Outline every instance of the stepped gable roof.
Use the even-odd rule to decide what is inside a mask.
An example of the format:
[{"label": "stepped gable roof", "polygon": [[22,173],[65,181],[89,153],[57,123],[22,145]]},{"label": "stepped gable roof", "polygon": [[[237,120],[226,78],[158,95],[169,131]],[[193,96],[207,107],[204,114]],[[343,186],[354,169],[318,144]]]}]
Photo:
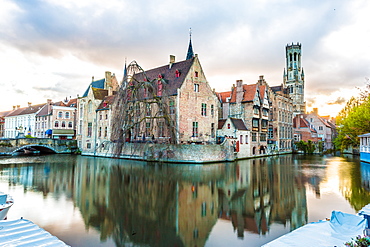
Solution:
[{"label": "stepped gable roof", "polygon": [[230,119],[236,129],[241,130],[248,130],[244,123],[245,122],[241,119],[231,118]]},{"label": "stepped gable roof", "polygon": [[[169,95],[177,95],[177,89],[181,87],[192,65],[195,58],[190,59],[178,62],[172,63],[171,68],[169,64],[160,67],[145,71],[146,75],[149,79],[151,81],[158,78],[160,74],[167,83],[164,87],[164,94]],[[142,71],[141,73],[135,74],[134,78],[139,81],[144,81],[144,76]],[[176,73],[177,70],[180,73]]]},{"label": "stepped gable roof", "polygon": [[[244,92],[242,102],[249,102],[254,100],[255,95],[257,88],[257,84],[253,84],[247,85],[248,84],[243,84],[242,86]],[[232,91],[230,102],[231,103],[236,103],[236,95],[237,87],[234,87]]]},{"label": "stepped gable roof", "polygon": [[259,89],[260,94],[260,98],[263,99],[264,99],[266,88],[266,86],[264,85],[259,86],[260,90]]},{"label": "stepped gable roof", "polygon": [[91,82],[85,92],[82,97],[86,97],[88,93],[90,85],[92,86],[92,88],[104,89],[105,82],[105,78],[102,79],[94,81]]},{"label": "stepped gable roof", "polygon": [[222,129],[226,121],[226,119],[222,119],[218,120],[218,129]]},{"label": "stepped gable roof", "polygon": [[116,95],[109,95],[111,96],[106,96],[102,101],[99,106],[98,105],[97,111],[100,110],[105,110],[110,108],[108,107],[114,103],[114,98],[115,100]]},{"label": "stepped gable roof", "polygon": [[231,96],[232,91],[231,93],[231,91],[227,91],[227,92],[216,93],[219,99],[222,103],[226,103],[227,102],[227,98],[230,98]]}]

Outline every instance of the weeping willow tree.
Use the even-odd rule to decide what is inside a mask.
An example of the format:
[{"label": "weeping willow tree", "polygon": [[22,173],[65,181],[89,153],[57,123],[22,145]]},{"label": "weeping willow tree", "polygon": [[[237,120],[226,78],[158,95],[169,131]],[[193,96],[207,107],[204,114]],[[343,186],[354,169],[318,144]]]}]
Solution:
[{"label": "weeping willow tree", "polygon": [[338,136],[335,140],[335,145],[342,151],[350,147],[357,147],[359,144],[359,140],[358,135],[364,134],[370,132],[370,85],[368,81],[365,89],[361,91],[358,97],[353,97],[348,101],[343,109],[339,113],[337,117],[338,132]]},{"label": "weeping willow tree", "polygon": [[114,144],[114,149],[113,151],[116,156],[120,155],[126,143],[166,143],[173,144],[177,143],[177,134],[175,126],[175,102],[173,96],[168,95],[169,87],[168,83],[160,73],[154,78],[149,78],[144,70],[134,61],[128,65],[127,70],[112,107],[112,121],[111,130],[112,128],[111,140]]}]

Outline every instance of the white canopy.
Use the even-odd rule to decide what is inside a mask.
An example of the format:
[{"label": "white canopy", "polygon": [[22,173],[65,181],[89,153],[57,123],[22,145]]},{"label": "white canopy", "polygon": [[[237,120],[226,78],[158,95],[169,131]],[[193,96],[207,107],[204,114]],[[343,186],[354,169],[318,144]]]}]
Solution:
[{"label": "white canopy", "polygon": [[68,246],[63,242],[43,229],[39,227],[35,224],[28,220],[22,219],[17,220],[0,220],[0,240],[1,246],[20,246],[24,247],[49,246],[61,247]]},{"label": "white canopy", "polygon": [[363,231],[367,224],[366,220],[361,216],[354,215],[336,211],[333,211],[330,221],[322,221],[310,223],[299,228],[268,243],[262,246],[266,247],[297,246],[301,247],[324,246],[344,246],[344,243],[350,241],[358,235],[363,235]]}]

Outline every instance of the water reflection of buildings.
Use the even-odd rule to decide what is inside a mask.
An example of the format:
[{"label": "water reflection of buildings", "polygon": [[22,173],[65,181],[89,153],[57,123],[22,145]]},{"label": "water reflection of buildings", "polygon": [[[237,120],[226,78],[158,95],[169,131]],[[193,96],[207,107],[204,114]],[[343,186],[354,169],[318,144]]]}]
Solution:
[{"label": "water reflection of buildings", "polygon": [[50,193],[54,193],[56,197],[59,195],[63,194],[70,198],[72,197],[73,189],[73,177],[74,173],[73,166],[67,165],[57,165],[49,163],[46,163],[42,165],[12,165],[12,166],[3,168],[2,172],[7,173],[9,177],[9,181],[10,185],[22,184],[25,191],[30,190],[38,191],[42,191],[43,195],[46,196]]},{"label": "water reflection of buildings", "polygon": [[12,182],[24,184],[26,188],[36,188],[46,195],[50,192],[65,193],[73,198],[75,206],[79,208],[87,228],[92,227],[100,231],[102,241],[112,237],[117,246],[129,245],[180,246],[204,246],[210,233],[219,218],[230,221],[239,238],[243,238],[246,231],[256,234],[266,234],[273,222],[286,225],[288,222],[293,229],[307,223],[307,212],[304,187],[301,176],[294,167],[291,155],[266,158],[246,160],[235,163],[206,165],[202,166],[145,164],[112,159],[77,157],[74,164],[49,164],[33,166],[20,166],[10,169],[18,180]]},{"label": "water reflection of buildings", "polygon": [[307,215],[306,196],[301,175],[298,174],[291,165],[286,165],[292,163],[291,156],[280,156],[261,159],[246,160],[238,162],[235,167],[234,176],[228,176],[228,180],[219,188],[221,217],[228,220],[231,220],[239,238],[244,238],[244,231],[247,231],[258,234],[264,234],[268,231],[270,223],[275,222],[285,224],[289,221],[291,230],[301,226],[307,222]]}]

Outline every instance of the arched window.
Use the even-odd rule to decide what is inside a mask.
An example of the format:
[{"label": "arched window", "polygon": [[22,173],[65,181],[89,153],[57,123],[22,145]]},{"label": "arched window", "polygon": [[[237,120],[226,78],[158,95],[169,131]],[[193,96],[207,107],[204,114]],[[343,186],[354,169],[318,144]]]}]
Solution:
[{"label": "arched window", "polygon": [[54,127],[59,127],[59,122],[57,121],[55,121]]},{"label": "arched window", "polygon": [[63,116],[62,112],[58,112],[58,118],[62,118]]},{"label": "arched window", "polygon": [[65,121],[62,121],[61,127],[66,127]]},{"label": "arched window", "polygon": [[65,118],[68,119],[70,118],[70,113],[68,112],[65,113]]},{"label": "arched window", "polygon": [[92,111],[92,103],[90,100],[88,103],[88,112],[91,113]]},{"label": "arched window", "polygon": [[69,128],[72,128],[73,126],[72,122],[69,122],[68,125]]}]

